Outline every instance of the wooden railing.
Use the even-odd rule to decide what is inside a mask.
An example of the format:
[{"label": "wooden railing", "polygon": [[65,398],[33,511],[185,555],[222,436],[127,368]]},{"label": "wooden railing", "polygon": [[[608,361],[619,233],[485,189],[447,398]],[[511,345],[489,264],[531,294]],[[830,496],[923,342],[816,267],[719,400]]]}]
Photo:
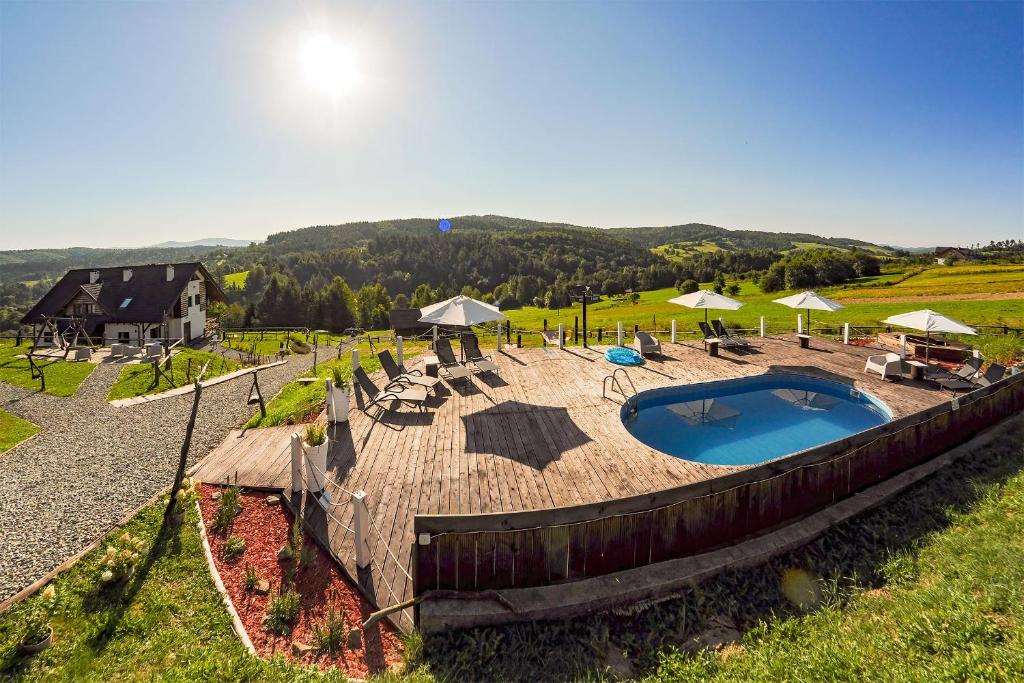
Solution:
[{"label": "wooden railing", "polygon": [[717,478],[638,496],[562,508],[504,513],[459,515],[416,515],[414,522],[414,592],[417,597],[431,590],[475,591],[540,586],[593,577],[705,552],[778,527],[813,513],[970,439],[975,433],[1024,408],[1024,374],[1018,374],[950,401],[829,444]]}]

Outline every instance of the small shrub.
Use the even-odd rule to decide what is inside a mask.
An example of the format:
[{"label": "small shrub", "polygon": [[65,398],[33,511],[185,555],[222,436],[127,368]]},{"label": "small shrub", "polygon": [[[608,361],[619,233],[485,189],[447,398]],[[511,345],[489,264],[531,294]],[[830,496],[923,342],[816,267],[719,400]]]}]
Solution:
[{"label": "small shrub", "polygon": [[44,640],[49,632],[50,621],[56,597],[55,587],[51,584],[42,591],[40,598],[34,601],[28,613],[25,624],[25,632],[23,636],[23,642],[29,645],[34,645]]},{"label": "small shrub", "polygon": [[327,654],[334,655],[342,651],[345,646],[348,636],[348,627],[345,617],[344,609],[338,607],[336,601],[332,600],[329,605],[328,610],[323,621],[313,626],[313,643],[316,649]]},{"label": "small shrub", "polygon": [[267,617],[265,621],[265,628],[270,632],[283,635],[290,633],[293,624],[300,612],[300,599],[298,594],[293,588],[289,588],[282,593],[272,599],[267,608]]},{"label": "small shrub", "polygon": [[106,547],[105,554],[100,558],[99,574],[98,579],[101,584],[110,584],[129,577],[134,571],[135,567],[141,558],[146,545],[141,538],[132,537],[129,533],[125,532]]},{"label": "small shrub", "polygon": [[234,519],[237,515],[241,508],[240,497],[240,493],[237,487],[226,487],[222,492],[220,503],[213,522],[213,527],[214,531],[222,535],[226,535],[230,529]]},{"label": "small shrub", "polygon": [[249,564],[246,569],[246,573],[244,581],[245,591],[250,592],[254,591],[259,581],[259,578],[253,566]]},{"label": "small shrub", "polygon": [[184,478],[175,496],[175,512],[181,514],[185,514],[189,508],[199,496],[199,480],[192,478]]},{"label": "small shrub", "polygon": [[319,446],[326,442],[326,426],[318,423],[311,423],[306,426],[305,433],[305,440],[308,445],[313,446]]},{"label": "small shrub", "polygon": [[239,558],[244,552],[246,548],[246,543],[245,539],[238,537],[232,537],[227,540],[223,547],[223,555],[226,560],[233,561]]}]

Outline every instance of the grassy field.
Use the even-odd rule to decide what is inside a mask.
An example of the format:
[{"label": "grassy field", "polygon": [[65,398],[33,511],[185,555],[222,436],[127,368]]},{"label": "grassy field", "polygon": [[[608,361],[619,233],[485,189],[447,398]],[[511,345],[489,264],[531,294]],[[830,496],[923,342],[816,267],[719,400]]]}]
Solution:
[{"label": "grassy field", "polygon": [[146,545],[146,556],[123,590],[98,590],[96,580],[104,544],[55,579],[56,601],[51,622],[54,632],[54,646],[31,658],[21,657],[14,648],[24,631],[27,612],[39,602],[39,594],[0,616],[0,680],[41,681],[313,681],[344,682],[344,676],[333,671],[322,675],[291,666],[279,657],[268,662],[251,656],[232,631],[231,621],[209,574],[197,527],[197,514],[192,507],[181,525],[162,529],[163,502],[147,507],[124,528],[134,537],[141,537]]},{"label": "grassy field", "polygon": [[162,392],[177,386],[188,385],[209,361],[206,373],[202,376],[205,381],[238,369],[242,366],[237,361],[212,353],[185,348],[175,353],[172,357],[171,375],[174,381],[173,387],[162,374],[157,384],[153,384],[154,372],[150,363],[126,365],[122,370],[117,380],[112,386],[108,395],[108,400],[116,400]]},{"label": "grassy field", "polygon": [[0,409],[0,453],[3,453],[31,436],[39,432],[40,428],[34,424]]},{"label": "grassy field", "polygon": [[[304,377],[319,377],[321,381],[308,383],[294,381],[287,384],[280,391],[267,405],[267,415],[264,419],[258,412],[246,424],[247,428],[275,426],[302,422],[320,410],[326,395],[323,379],[332,376],[333,368],[339,368],[346,379],[351,382],[352,374],[351,351],[346,351],[339,360],[329,352],[324,354],[325,362],[319,363],[315,372],[311,370],[305,373]],[[387,348],[394,354],[394,345],[383,345],[375,344],[373,349],[366,343],[358,344],[360,354],[360,365],[369,375],[380,368],[380,362],[375,353]],[[403,345],[406,359],[421,353],[428,345],[424,342],[407,342]]]},{"label": "grassy field", "polygon": [[[76,392],[79,386],[95,369],[96,364],[87,362],[68,362],[58,359],[36,360],[37,366],[41,367],[46,381],[46,393],[57,396],[71,396]],[[39,390],[41,380],[32,378],[28,359],[14,357],[20,354],[26,354],[31,349],[30,344],[26,343],[19,346],[4,342],[0,346],[0,381],[25,388]]]},{"label": "grassy field", "polygon": [[[846,308],[834,313],[812,312],[812,321],[816,327],[823,325],[840,327],[845,321],[854,326],[880,325],[885,317],[926,307],[975,325],[1007,325],[1013,327],[1024,327],[1024,288],[1017,289],[1024,276],[1024,266],[998,266],[988,272],[976,272],[977,267],[949,267],[939,274],[930,269],[899,282],[906,273],[890,272],[858,280],[853,286],[825,288],[819,290],[823,295],[839,300],[871,298],[868,302],[848,303]],[[614,334],[616,322],[621,320],[629,331],[638,323],[641,329],[668,331],[671,319],[676,319],[679,331],[697,332],[697,322],[704,319],[704,313],[667,302],[679,293],[673,288],[641,292],[639,302],[634,305],[623,297],[613,298],[588,306],[588,325],[592,331],[600,326]],[[765,316],[769,329],[795,328],[797,311],[772,302],[793,292],[764,293],[750,281],[740,281],[740,293],[735,297],[745,305],[737,311],[709,311],[710,317],[723,317],[727,323],[752,330],[758,326],[760,316]],[[562,322],[571,333],[575,316],[581,316],[581,304],[575,304],[570,308],[556,310],[528,307],[505,311],[515,328],[539,330],[546,318],[550,330]],[[916,297],[915,291],[959,293],[1000,293],[1015,297],[1005,299],[952,301],[921,296],[910,301],[884,301],[898,290]],[[921,287],[912,285],[916,281],[942,283],[942,290],[934,290],[931,284]],[[539,335],[530,335],[523,341],[535,346],[540,343]]]},{"label": "grassy field", "polygon": [[1024,265],[966,265],[929,267],[892,286],[864,286],[856,288],[842,288],[834,290],[836,300],[860,298],[927,297],[973,294],[997,294],[1016,293],[1024,300]]},{"label": "grassy field", "polygon": [[229,273],[224,276],[224,282],[227,287],[234,287],[240,289],[244,289],[248,277],[249,271],[238,271],[240,272]]}]

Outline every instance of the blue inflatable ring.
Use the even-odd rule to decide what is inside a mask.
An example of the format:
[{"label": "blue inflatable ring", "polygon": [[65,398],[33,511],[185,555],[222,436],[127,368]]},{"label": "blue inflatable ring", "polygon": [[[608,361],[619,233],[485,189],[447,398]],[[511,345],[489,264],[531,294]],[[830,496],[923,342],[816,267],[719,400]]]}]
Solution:
[{"label": "blue inflatable ring", "polygon": [[644,364],[644,360],[638,352],[632,349],[621,347],[612,347],[605,352],[604,356],[608,361],[619,365],[630,366],[638,366]]}]

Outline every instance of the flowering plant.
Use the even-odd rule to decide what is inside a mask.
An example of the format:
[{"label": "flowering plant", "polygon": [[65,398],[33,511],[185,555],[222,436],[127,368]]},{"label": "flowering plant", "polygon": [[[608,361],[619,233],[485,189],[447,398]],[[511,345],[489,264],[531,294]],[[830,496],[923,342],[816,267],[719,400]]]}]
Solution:
[{"label": "flowering plant", "polygon": [[99,580],[101,584],[108,584],[128,578],[133,572],[145,549],[145,544],[141,538],[136,538],[125,532],[110,545],[108,545],[100,561]]},{"label": "flowering plant", "polygon": [[178,514],[187,512],[188,507],[199,497],[199,481],[194,478],[186,478],[183,479],[180,487],[175,495],[175,510]]}]

